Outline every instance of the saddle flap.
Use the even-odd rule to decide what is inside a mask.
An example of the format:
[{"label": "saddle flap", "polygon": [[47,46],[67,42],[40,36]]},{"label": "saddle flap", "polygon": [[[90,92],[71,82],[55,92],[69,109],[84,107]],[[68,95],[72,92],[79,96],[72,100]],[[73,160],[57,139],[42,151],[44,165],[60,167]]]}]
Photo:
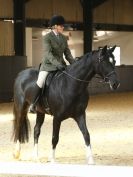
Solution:
[{"label": "saddle flap", "polygon": [[57,71],[53,71],[55,72],[49,72],[49,73],[46,79],[45,86],[44,84],[43,88],[48,87],[49,87],[50,84],[54,76],[56,75]]},{"label": "saddle flap", "polygon": [[54,76],[58,75],[59,72],[57,71],[53,71],[55,72],[50,72],[47,77],[46,80],[46,81],[42,89],[42,91],[41,95],[43,95],[42,99],[43,97],[42,101],[43,105],[42,103],[43,106],[44,104],[45,110],[47,113],[52,115],[52,113],[51,113],[49,105],[48,100],[49,87],[51,83],[53,78],[54,78]]}]

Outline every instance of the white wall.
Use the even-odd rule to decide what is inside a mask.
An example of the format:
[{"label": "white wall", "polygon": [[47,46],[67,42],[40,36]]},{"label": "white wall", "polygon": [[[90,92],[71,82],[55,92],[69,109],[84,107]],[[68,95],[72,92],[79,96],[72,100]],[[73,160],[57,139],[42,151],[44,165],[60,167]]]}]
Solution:
[{"label": "white wall", "polygon": [[[120,55],[121,59],[120,64],[131,65],[133,65],[133,32],[114,32],[112,34],[114,35],[110,36],[106,36],[99,41],[95,42],[93,42],[93,49],[97,49],[99,46],[103,46],[106,45],[111,46],[115,45],[120,46],[121,50],[121,54]],[[63,32],[69,37],[68,44],[73,56],[74,57],[78,57],[82,55],[83,55],[83,32],[81,31],[67,31]],[[38,66],[40,63],[42,59],[43,55],[43,45],[42,30],[38,29],[38,32],[34,34],[33,32],[31,36],[35,35],[36,39],[32,39],[32,65],[34,66]],[[28,61],[29,65],[31,65],[31,54],[29,54]],[[31,48],[30,44],[29,46],[28,44],[29,48],[27,51],[28,51],[27,54]],[[30,41],[27,43],[30,43],[31,39]]]},{"label": "white wall", "polygon": [[69,36],[68,44],[74,58],[77,57],[81,56],[82,54],[83,56],[83,32],[81,31],[72,31],[68,32],[65,32],[65,35]]},{"label": "white wall", "polygon": [[102,40],[98,42],[94,42],[93,45],[94,49],[99,48],[97,47],[107,45],[111,46],[116,45],[120,47],[120,64],[123,65],[121,64],[129,65],[133,65],[133,32],[117,32],[113,35],[115,36],[108,39]]},{"label": "white wall", "polygon": [[32,53],[33,57],[33,66],[39,66],[40,62],[41,63],[43,56],[43,40],[42,36],[38,36],[38,38],[37,39],[33,39],[32,42],[33,49]]},{"label": "white wall", "polygon": [[[38,29],[38,32],[33,33],[32,46],[32,65],[34,66],[38,66],[40,63],[43,57],[43,43],[42,30]],[[79,56],[83,55],[83,40],[81,39],[83,39],[82,35],[83,37],[83,32],[79,31],[77,32],[71,31],[73,32],[64,32],[65,35],[69,36],[68,44],[72,54],[74,58]]]},{"label": "white wall", "polygon": [[27,61],[27,65],[28,67],[32,66],[32,28],[26,28],[26,51]]}]

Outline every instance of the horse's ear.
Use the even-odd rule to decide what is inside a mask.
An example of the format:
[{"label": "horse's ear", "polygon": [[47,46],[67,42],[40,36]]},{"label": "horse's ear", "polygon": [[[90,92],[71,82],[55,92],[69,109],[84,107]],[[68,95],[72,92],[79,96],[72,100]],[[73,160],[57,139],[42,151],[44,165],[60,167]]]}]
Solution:
[{"label": "horse's ear", "polygon": [[103,47],[102,52],[103,56],[106,52],[107,50],[107,45]]},{"label": "horse's ear", "polygon": [[110,49],[111,53],[114,52],[114,51],[116,47],[116,45],[115,45]]}]

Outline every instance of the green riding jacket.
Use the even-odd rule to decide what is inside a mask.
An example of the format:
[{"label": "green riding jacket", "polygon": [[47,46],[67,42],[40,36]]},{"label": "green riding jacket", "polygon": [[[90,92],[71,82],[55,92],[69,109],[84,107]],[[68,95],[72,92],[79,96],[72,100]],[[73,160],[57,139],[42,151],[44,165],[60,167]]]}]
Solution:
[{"label": "green riding jacket", "polygon": [[72,56],[69,48],[68,45],[66,37],[62,34],[59,34],[58,38],[54,33],[52,30],[51,32],[45,35],[44,38],[44,55],[40,69],[40,71],[54,71],[58,69],[58,66],[65,65],[66,65],[65,60],[64,62],[63,53],[67,61],[71,64],[74,60]]}]

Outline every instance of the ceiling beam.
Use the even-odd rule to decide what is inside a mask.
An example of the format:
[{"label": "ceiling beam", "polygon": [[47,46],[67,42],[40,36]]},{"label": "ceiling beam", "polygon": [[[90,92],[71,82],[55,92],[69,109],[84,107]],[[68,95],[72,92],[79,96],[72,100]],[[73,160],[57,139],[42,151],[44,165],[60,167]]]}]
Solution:
[{"label": "ceiling beam", "polygon": [[[118,24],[114,24],[100,23],[93,23],[92,26],[93,26],[93,30],[96,31],[122,31],[133,32],[133,25]],[[49,20],[47,19],[48,20],[38,19],[26,19],[26,27],[33,27],[44,28],[48,28],[49,26],[48,24]],[[74,30],[76,31],[77,30],[83,31],[83,23],[81,22],[67,22],[66,29],[71,30],[69,29]],[[0,18],[0,20],[3,20],[3,18]]]},{"label": "ceiling beam", "polygon": [[[95,8],[100,5],[106,1],[108,0],[93,0],[92,4],[92,8]],[[83,8],[83,4],[84,0],[80,0],[80,2]]]}]

